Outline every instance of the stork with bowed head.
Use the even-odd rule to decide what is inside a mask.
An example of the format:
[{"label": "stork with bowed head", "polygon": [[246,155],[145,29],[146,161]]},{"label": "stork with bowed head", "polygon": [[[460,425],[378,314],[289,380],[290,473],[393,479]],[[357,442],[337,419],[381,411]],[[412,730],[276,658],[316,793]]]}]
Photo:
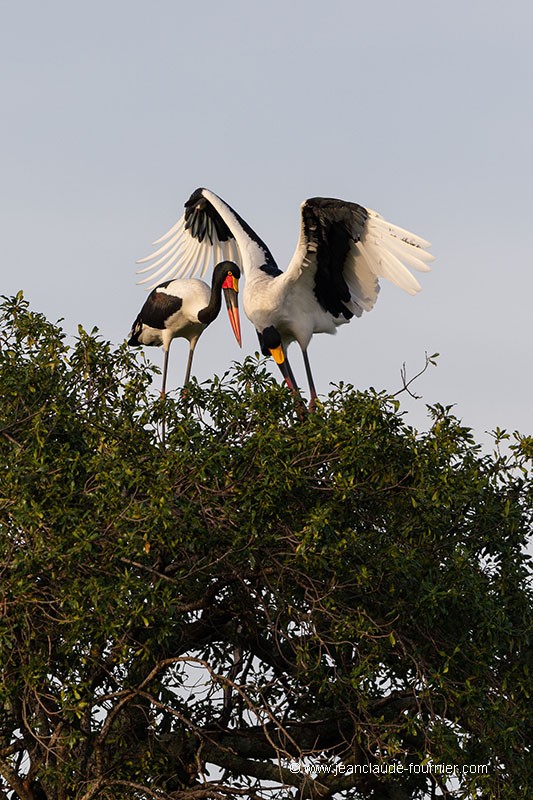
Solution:
[{"label": "stork with bowed head", "polygon": [[301,348],[310,392],[310,409],[314,408],[317,395],[307,352],[309,343],[314,333],[336,333],[337,327],[373,308],[379,292],[379,278],[385,278],[413,296],[422,288],[408,268],[426,272],[434,257],[426,251],[430,243],[414,234],[388,222],[375,212],[355,203],[329,198],[312,198],[302,202],[299,242],[285,273],[280,270],[267,246],[235,210],[208,188],[198,188],[185,204],[185,212],[175,225],[156,242],[161,247],[137,263],[149,263],[139,271],[152,273],[140,283],[148,282],[162,275],[166,278],[206,273],[212,256],[215,263],[222,258],[234,260],[242,269],[244,276],[243,306],[246,314],[255,326],[263,352],[268,355],[271,349],[265,341],[265,331],[272,328],[280,334],[284,357],[282,373],[290,388],[295,389],[293,374],[287,359],[287,347],[295,340]]},{"label": "stork with bowed head", "polygon": [[170,344],[174,338],[186,338],[189,342],[189,353],[184,385],[189,383],[195,348],[199,338],[208,325],[214,321],[220,312],[223,292],[226,302],[230,323],[239,346],[242,344],[238,303],[238,283],[241,273],[238,264],[225,260],[214,267],[211,288],[204,281],[196,279],[179,279],[166,281],[158,284],[151,292],[133,324],[128,344],[132,346],[144,345],[153,346],[164,346],[164,362],[161,395],[165,396]]}]

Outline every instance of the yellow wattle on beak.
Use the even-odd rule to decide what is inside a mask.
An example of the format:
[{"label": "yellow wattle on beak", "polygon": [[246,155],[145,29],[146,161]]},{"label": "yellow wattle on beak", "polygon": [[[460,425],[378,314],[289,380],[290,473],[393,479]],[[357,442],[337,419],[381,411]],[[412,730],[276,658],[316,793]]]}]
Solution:
[{"label": "yellow wattle on beak", "polygon": [[292,392],[297,392],[297,387],[295,386],[291,370],[288,362],[285,356],[284,350],[282,345],[272,348],[268,348],[270,353],[279,367],[287,385]]},{"label": "yellow wattle on beak", "polygon": [[281,345],[270,349],[270,352],[276,363],[279,365],[283,364],[285,361],[285,356]]}]

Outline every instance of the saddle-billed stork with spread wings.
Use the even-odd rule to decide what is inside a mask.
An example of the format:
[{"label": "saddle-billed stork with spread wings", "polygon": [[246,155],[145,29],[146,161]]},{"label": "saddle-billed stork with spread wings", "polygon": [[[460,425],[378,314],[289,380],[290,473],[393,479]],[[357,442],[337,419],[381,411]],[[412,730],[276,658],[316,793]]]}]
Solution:
[{"label": "saddle-billed stork with spread wings", "polygon": [[278,333],[283,345],[276,358],[288,383],[294,389],[294,380],[286,355],[288,345],[296,340],[302,351],[310,392],[310,406],[314,406],[317,396],[307,352],[308,345],[314,333],[336,333],[337,327],[373,308],[379,291],[379,278],[385,278],[413,295],[422,288],[409,269],[429,271],[428,263],[435,258],[426,250],[430,242],[389,222],[375,212],[353,202],[320,197],[308,199],[301,206],[300,237],[294,254],[284,273],[279,269],[268,247],[236,211],[210,189],[198,188],[185,204],[185,213],[170,230],[154,243],[159,249],[137,263],[149,263],[139,272],[152,272],[142,283],[159,278],[164,279],[205,274],[212,257],[215,264],[226,258],[240,265],[244,275],[243,306],[246,314],[256,328],[263,351],[267,356],[272,349],[264,344],[264,331]]}]

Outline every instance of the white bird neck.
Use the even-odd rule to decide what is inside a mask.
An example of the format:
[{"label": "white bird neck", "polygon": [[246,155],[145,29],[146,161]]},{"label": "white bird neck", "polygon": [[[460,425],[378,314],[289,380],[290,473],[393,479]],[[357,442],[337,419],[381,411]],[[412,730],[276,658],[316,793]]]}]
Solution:
[{"label": "white bird neck", "polygon": [[266,245],[251,228],[234,210],[212,191],[203,189],[204,195],[220,215],[230,230],[234,237],[241,255],[244,276],[247,281],[253,280],[255,274],[260,271],[262,275],[267,275],[272,278],[281,272],[278,268],[271,253]]}]

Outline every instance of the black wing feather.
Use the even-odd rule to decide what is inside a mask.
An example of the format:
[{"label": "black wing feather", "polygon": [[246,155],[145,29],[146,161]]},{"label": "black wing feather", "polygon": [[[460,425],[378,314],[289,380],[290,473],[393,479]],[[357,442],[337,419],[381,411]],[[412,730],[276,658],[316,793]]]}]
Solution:
[{"label": "black wing feather", "polygon": [[[185,204],[185,229],[189,230],[191,236],[201,242],[207,234],[211,244],[214,244],[211,232],[213,226],[219,241],[224,242],[235,239],[231,229],[203,195],[203,188],[198,188]],[[265,262],[260,268],[268,274],[274,276],[282,274],[268,248],[244,219],[230,206],[226,204],[247,235],[261,247],[265,255]]]},{"label": "black wing feather", "polygon": [[304,230],[308,243],[308,249],[314,258],[316,266],[314,293],[322,308],[336,317],[343,316],[348,320],[355,314],[345,305],[350,302],[351,295],[343,274],[346,259],[353,244],[359,241],[363,233],[368,217],[366,209],[357,204],[330,198],[311,198],[306,201],[302,209],[302,218]]},{"label": "black wing feather", "polygon": [[163,291],[172,281],[165,281],[153,290],[148,296],[137,318],[136,323],[140,322],[155,329],[164,330],[165,326],[165,321],[179,310],[182,306],[183,302],[182,298],[167,293]]}]

